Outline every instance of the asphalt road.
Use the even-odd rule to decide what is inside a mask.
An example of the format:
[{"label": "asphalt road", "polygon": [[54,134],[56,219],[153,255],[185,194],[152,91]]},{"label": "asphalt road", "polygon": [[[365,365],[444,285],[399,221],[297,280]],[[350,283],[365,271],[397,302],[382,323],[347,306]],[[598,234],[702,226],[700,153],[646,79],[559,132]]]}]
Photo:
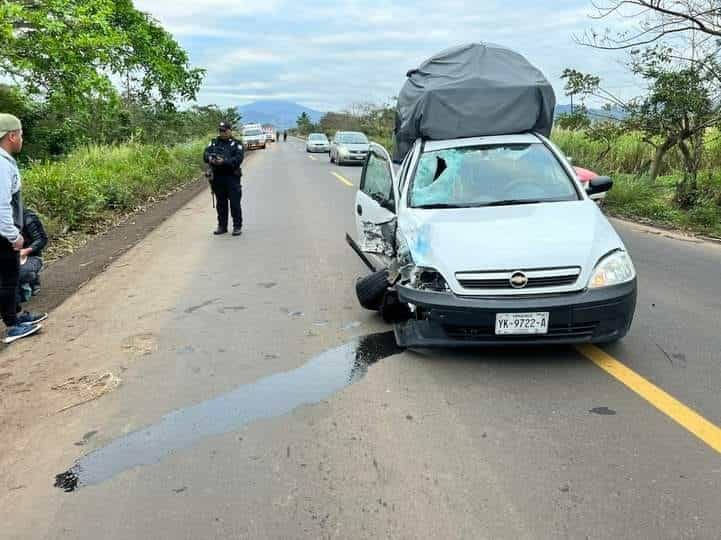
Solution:
[{"label": "asphalt road", "polygon": [[[213,211],[203,193],[56,310],[42,337],[18,344],[0,355],[0,366],[30,372],[52,365],[54,374],[9,404],[18,436],[0,441],[0,535],[3,539],[418,538],[543,538],[640,539],[721,537],[721,453],[713,447],[721,420],[721,301],[718,288],[721,246],[659,235],[634,225],[615,223],[636,262],[641,287],[637,315],[630,336],[602,353],[568,347],[453,352],[431,351],[397,353],[386,333],[390,328],[356,304],[352,283],[365,269],[343,241],[345,231],[352,231],[354,190],[361,168],[330,166],[326,155],[308,156],[296,140],[259,151],[244,172],[245,233],[241,238],[212,237]],[[64,480],[80,479],[76,490],[68,493],[54,487],[55,475],[74,467]],[[106,394],[84,386],[99,378]]]}]

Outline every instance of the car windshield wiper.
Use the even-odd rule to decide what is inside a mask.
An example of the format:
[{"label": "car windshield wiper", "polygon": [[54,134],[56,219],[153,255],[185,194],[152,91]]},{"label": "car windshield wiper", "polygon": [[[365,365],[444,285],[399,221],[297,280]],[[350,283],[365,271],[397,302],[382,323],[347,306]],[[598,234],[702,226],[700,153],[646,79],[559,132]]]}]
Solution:
[{"label": "car windshield wiper", "polygon": [[414,206],[414,208],[419,209],[437,209],[460,208],[468,208],[468,205],[460,205],[445,203],[431,203],[422,205]]},{"label": "car windshield wiper", "polygon": [[535,204],[543,202],[553,202],[550,200],[541,200],[519,199],[506,199],[487,203],[483,203],[476,206],[480,206],[478,207],[497,206],[522,205],[523,204]]}]

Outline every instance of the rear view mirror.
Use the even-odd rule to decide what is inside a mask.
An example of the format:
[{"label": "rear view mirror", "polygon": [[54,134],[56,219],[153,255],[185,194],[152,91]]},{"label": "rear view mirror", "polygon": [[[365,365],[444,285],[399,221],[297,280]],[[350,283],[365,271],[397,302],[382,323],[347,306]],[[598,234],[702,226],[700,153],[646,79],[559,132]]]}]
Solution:
[{"label": "rear view mirror", "polygon": [[613,182],[611,178],[607,176],[598,176],[590,180],[587,189],[587,193],[590,195],[604,193],[610,190],[613,186]]}]

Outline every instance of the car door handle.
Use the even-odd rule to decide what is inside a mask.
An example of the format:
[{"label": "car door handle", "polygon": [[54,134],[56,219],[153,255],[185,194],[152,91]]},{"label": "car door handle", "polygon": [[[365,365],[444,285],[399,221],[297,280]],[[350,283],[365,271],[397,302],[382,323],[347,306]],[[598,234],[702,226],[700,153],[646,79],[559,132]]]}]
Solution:
[{"label": "car door handle", "polygon": [[360,216],[362,216],[363,212],[363,209],[361,205],[357,205],[356,211],[357,209],[357,214]]}]

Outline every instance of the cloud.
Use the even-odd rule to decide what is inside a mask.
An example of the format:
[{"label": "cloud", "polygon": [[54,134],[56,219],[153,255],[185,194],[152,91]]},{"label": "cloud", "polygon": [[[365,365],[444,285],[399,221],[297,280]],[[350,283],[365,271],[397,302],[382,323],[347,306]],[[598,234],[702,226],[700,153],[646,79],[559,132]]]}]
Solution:
[{"label": "cloud", "polygon": [[273,97],[299,100],[323,109],[339,109],[360,101],[384,101],[398,92],[405,79],[405,73],[435,52],[464,42],[485,41],[503,44],[524,54],[545,73],[556,89],[561,103],[565,101],[560,74],[565,67],[572,67],[600,75],[608,86],[623,87],[622,93],[633,94],[636,90],[635,83],[618,61],[622,56],[580,47],[571,37],[594,25],[587,16],[593,12],[590,0],[555,0],[551,3],[534,0],[486,0],[476,3],[459,0],[401,0],[391,3],[380,0],[306,0],[302,2],[287,0],[265,0],[258,2],[243,0],[136,0],[136,6],[150,12],[174,35],[189,52],[194,63],[208,70],[200,101],[227,106],[255,99]]}]

